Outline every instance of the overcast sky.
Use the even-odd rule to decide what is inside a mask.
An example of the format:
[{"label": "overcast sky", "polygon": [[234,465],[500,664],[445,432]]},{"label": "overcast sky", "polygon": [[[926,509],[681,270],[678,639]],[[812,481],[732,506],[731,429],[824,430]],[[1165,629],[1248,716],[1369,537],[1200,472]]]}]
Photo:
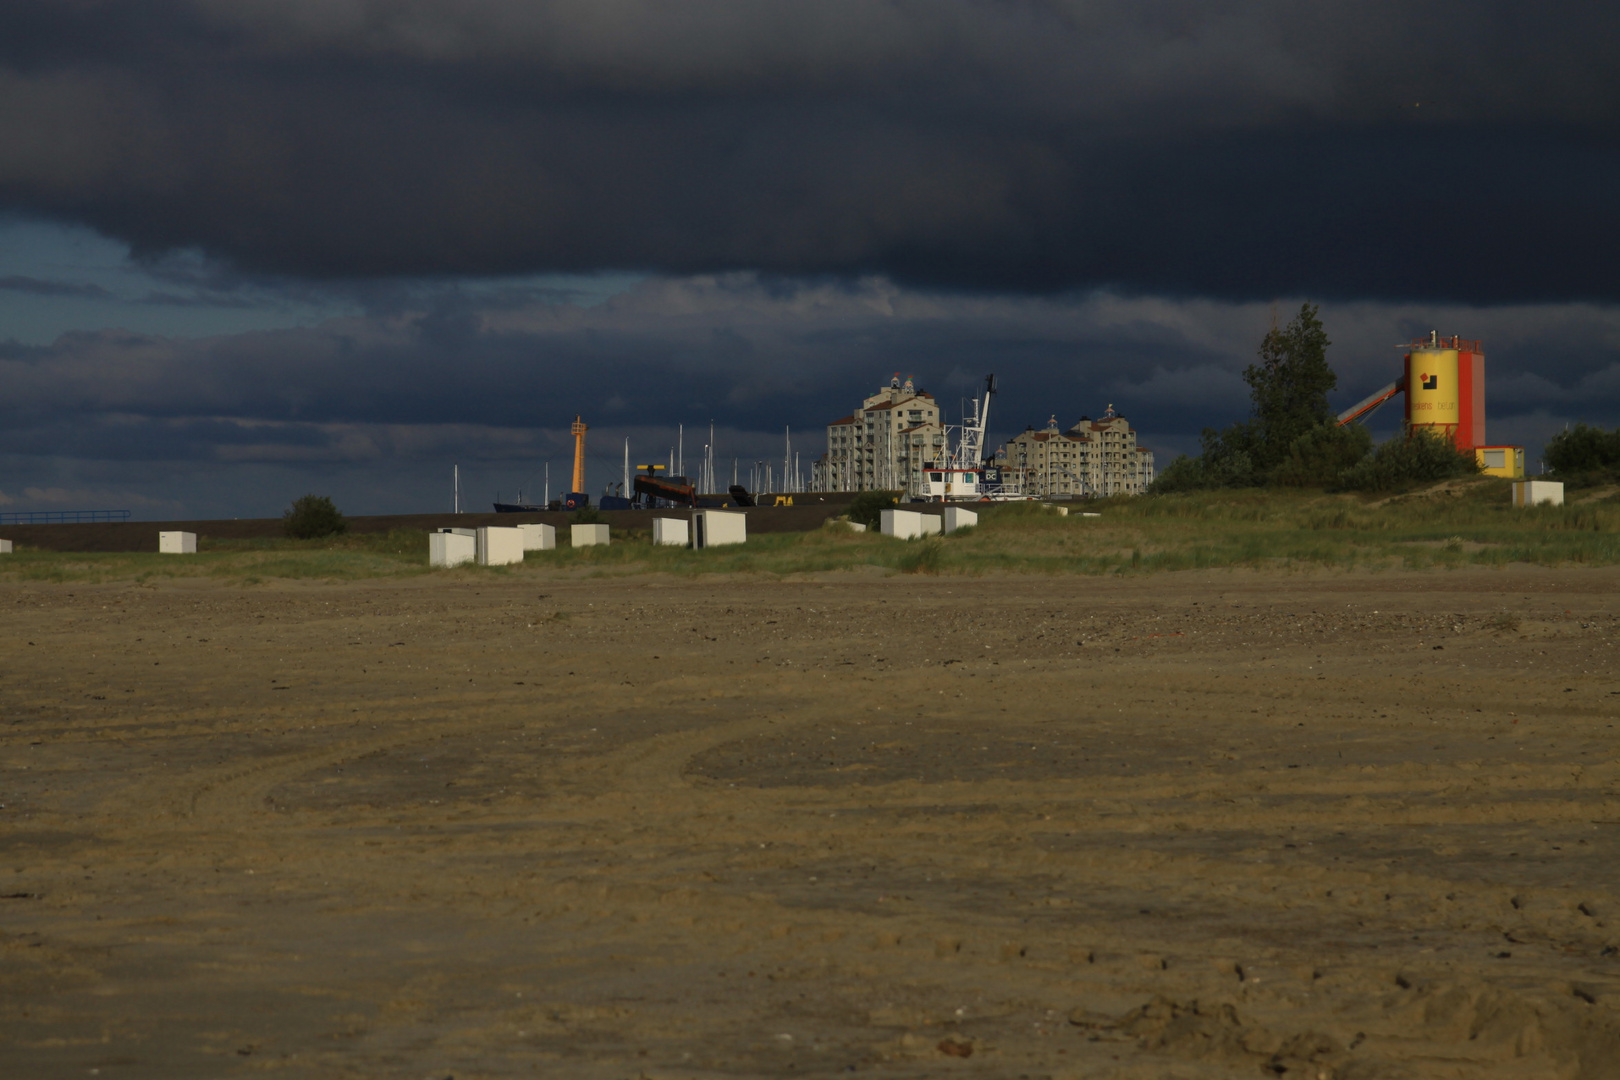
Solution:
[{"label": "overcast sky", "polygon": [[682,422],[690,462],[715,424],[721,462],[781,456],[785,426],[806,458],[824,449],[823,428],[898,371],[935,393],[951,413],[988,371],[1000,376],[993,435],[1118,407],[1165,461],[1247,411],[1241,376],[1272,316],[1320,302],[1345,405],[1397,374],[1400,342],[1432,329],[1486,340],[1490,439],[1531,448],[1571,419],[1620,425],[1620,8],[1587,3],[826,0],[6,0],[0,27],[0,510],[118,508],[144,518],[274,515],[306,490],[332,494],[349,513],[433,511],[448,505],[450,466],[460,464],[470,503],[561,483],[574,413],[592,424],[591,490],[616,477],[626,436],[637,459],[664,459]]}]

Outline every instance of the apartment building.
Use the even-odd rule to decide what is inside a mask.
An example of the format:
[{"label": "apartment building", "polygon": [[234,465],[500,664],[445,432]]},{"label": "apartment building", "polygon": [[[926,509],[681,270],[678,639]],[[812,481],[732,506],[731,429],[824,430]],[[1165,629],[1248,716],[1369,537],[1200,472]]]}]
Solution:
[{"label": "apartment building", "polygon": [[1155,476],[1153,451],[1137,445],[1137,436],[1124,417],[1117,414],[1111,404],[1099,420],[1083,417],[1073,427],[1061,431],[1054,415],[1045,429],[1028,428],[998,449],[993,460],[1021,482],[1023,493],[1042,498],[1068,498],[1142,493]]},{"label": "apartment building", "polygon": [[911,377],[902,382],[897,374],[888,386],[864,399],[859,409],[827,426],[828,451],[812,464],[812,488],[818,491],[914,490],[920,487],[924,465],[939,461],[945,454],[945,433],[938,404],[931,395],[916,388]]}]

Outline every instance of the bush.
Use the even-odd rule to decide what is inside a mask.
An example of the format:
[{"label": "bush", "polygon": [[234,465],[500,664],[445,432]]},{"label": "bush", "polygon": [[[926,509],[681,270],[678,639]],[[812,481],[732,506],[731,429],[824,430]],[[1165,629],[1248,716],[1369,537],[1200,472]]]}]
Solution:
[{"label": "bush", "polygon": [[1155,495],[1186,491],[1259,486],[1266,478],[1256,467],[1252,451],[1254,442],[1252,425],[1240,422],[1223,432],[1206,427],[1201,434],[1202,454],[1198,457],[1179,456],[1158,476],[1148,490]]},{"label": "bush", "polygon": [[1233,488],[1258,486],[1265,482],[1266,476],[1256,465],[1253,455],[1247,450],[1227,444],[1212,446],[1206,441],[1205,453],[1201,461],[1205,486],[1211,488]]},{"label": "bush", "polygon": [[1345,490],[1379,492],[1400,490],[1416,484],[1479,474],[1479,466],[1472,452],[1458,449],[1452,439],[1444,434],[1427,429],[1416,429],[1380,445],[1374,454],[1342,473],[1339,486]]},{"label": "bush", "polygon": [[1543,461],[1548,473],[1562,476],[1620,469],[1620,430],[1609,431],[1582,423],[1555,434],[1547,443],[1543,455]]},{"label": "bush", "polygon": [[1164,494],[1204,489],[1207,485],[1205,481],[1205,472],[1202,459],[1182,454],[1177,457],[1167,466],[1159,472],[1146,491],[1151,494]]},{"label": "bush", "polygon": [[296,539],[312,539],[341,534],[347,531],[347,522],[329,497],[307,494],[294,502],[283,515],[284,531],[288,537]]},{"label": "bush", "polygon": [[857,494],[851,503],[847,515],[851,522],[862,524],[870,528],[879,527],[881,510],[896,508],[899,492],[891,491],[867,491]]},{"label": "bush", "polygon": [[597,524],[603,522],[598,509],[588,504],[576,510],[569,519],[571,524]]},{"label": "bush", "polygon": [[1372,437],[1363,425],[1355,423],[1343,426],[1329,421],[1297,437],[1289,448],[1287,457],[1272,471],[1271,482],[1279,485],[1301,487],[1327,487],[1336,484],[1345,471],[1359,464],[1372,449]]}]

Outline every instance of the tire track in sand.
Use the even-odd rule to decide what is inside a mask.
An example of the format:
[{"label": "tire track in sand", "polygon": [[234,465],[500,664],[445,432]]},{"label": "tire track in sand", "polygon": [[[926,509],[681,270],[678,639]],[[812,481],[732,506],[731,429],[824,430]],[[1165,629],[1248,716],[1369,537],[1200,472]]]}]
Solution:
[{"label": "tire track in sand", "polygon": [[[528,715],[519,720],[504,708],[493,714],[474,717],[434,716],[390,721],[390,730],[313,749],[288,753],[250,764],[238,763],[189,772],[176,790],[154,792],[149,799],[160,812],[199,824],[231,822],[250,817],[261,818],[271,816],[265,802],[272,790],[311,773],[410,745],[506,727],[518,721],[531,728],[545,726],[545,722]],[[575,705],[587,695],[578,692],[551,700],[549,712],[555,713]],[[419,699],[411,704],[422,707]]]}]

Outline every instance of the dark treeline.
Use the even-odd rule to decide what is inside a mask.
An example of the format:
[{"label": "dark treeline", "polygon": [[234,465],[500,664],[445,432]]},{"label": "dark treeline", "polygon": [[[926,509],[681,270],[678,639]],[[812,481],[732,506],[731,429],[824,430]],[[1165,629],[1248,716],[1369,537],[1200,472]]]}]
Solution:
[{"label": "dark treeline", "polygon": [[1558,478],[1579,483],[1585,481],[1598,482],[1620,480],[1620,429],[1610,431],[1583,423],[1578,423],[1553,436],[1544,449],[1543,462],[1548,474]]}]

